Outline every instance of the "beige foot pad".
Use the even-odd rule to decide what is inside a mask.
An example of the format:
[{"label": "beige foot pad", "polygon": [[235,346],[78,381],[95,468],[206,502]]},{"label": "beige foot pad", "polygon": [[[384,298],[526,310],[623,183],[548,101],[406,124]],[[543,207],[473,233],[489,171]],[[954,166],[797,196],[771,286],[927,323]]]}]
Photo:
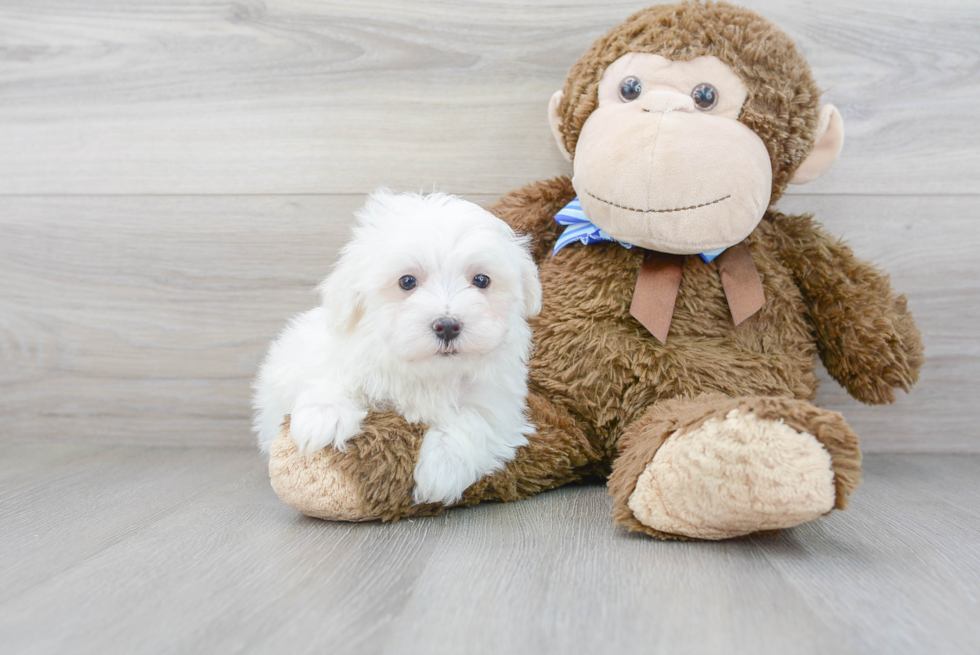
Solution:
[{"label": "beige foot pad", "polygon": [[724,419],[711,419],[694,430],[675,434],[666,440],[639,478],[627,505],[640,522],[659,531],[704,539],[723,539],[760,531],[792,527],[827,513],[835,506],[835,487],[830,455],[813,435],[796,431],[780,421],[757,418],[754,414],[744,414],[736,409],[728,413]]},{"label": "beige foot pad", "polygon": [[277,495],[287,504],[306,515],[327,520],[348,521],[371,520],[367,515],[365,499],[361,487],[352,480],[335,463],[342,455],[328,448],[306,457],[300,455],[287,429],[284,429],[272,444],[269,470],[272,486]]}]

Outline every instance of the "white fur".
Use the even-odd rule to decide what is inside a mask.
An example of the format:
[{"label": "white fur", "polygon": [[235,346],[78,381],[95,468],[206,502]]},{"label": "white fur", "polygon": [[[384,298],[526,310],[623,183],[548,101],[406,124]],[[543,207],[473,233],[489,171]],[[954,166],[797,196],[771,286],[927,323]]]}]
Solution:
[{"label": "white fur", "polygon": [[[294,318],[271,347],[254,383],[254,427],[261,450],[267,453],[286,414],[291,414],[291,433],[301,452],[308,453],[330,446],[344,451],[346,441],[358,434],[368,410],[395,410],[410,422],[428,424],[415,473],[414,501],[453,504],[472,483],[505,465],[534,430],[526,419],[527,367],[532,337],[526,319],[540,312],[541,288],[525,238],[516,236],[506,224],[478,206],[455,197],[438,193],[425,196],[378,190],[356,214],[358,222],[333,271],[319,286],[323,304]],[[450,315],[463,325],[459,337],[446,347],[431,329],[435,319]],[[412,291],[402,291],[397,281],[406,274],[416,277],[419,285]],[[491,277],[486,290],[471,284],[477,273]]]}]

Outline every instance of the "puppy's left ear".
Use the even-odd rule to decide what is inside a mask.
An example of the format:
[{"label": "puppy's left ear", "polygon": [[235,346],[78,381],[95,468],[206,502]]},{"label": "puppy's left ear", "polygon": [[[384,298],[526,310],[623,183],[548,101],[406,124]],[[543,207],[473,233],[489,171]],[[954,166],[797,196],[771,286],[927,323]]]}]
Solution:
[{"label": "puppy's left ear", "polygon": [[542,301],[542,289],[538,274],[538,268],[529,251],[529,240],[525,237],[520,265],[522,288],[525,306],[524,317],[532,317],[540,314]]},{"label": "puppy's left ear", "polygon": [[357,289],[357,279],[351,266],[345,262],[343,254],[334,271],[329,275],[318,285],[317,290],[321,297],[322,305],[327,309],[334,326],[338,332],[350,332],[362,318],[364,312],[363,297]]}]

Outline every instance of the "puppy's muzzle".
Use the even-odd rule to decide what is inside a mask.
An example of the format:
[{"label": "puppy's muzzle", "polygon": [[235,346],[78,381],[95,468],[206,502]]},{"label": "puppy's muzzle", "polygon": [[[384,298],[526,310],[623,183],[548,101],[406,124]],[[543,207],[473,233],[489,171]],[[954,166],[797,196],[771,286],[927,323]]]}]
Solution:
[{"label": "puppy's muzzle", "polygon": [[461,329],[461,323],[457,320],[448,316],[444,316],[437,319],[432,325],[432,329],[436,336],[446,344],[448,344],[459,336]]}]

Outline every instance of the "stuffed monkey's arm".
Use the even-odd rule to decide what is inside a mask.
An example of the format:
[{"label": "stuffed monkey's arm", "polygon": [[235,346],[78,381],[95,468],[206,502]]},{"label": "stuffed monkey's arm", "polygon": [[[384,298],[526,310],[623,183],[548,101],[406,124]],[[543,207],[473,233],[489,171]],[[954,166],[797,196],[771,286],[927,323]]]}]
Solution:
[{"label": "stuffed monkey's arm", "polygon": [[533,183],[507,193],[487,209],[510,225],[517,233],[530,235],[533,239],[532,255],[536,263],[549,256],[558,237],[564,228],[555,222],[554,216],[575,197],[575,192],[569,179],[565,176]]},{"label": "stuffed monkey's arm", "polygon": [[792,269],[814,325],[821,357],[829,373],[856,399],[869,404],[893,402],[896,387],[908,391],[917,380],[923,360],[923,344],[904,295],[897,295],[892,291],[888,277],[874,266],[855,257],[850,248],[822,231],[809,216],[788,216],[773,212],[771,216],[776,228],[777,247],[784,262]]}]

